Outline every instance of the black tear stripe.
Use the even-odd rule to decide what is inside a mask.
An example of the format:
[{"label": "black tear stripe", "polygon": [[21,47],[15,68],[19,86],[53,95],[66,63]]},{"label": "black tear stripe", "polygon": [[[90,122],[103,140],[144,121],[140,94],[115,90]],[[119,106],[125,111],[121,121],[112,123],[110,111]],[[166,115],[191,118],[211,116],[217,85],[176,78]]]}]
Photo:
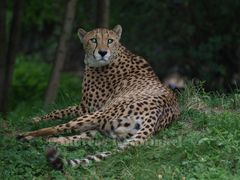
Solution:
[{"label": "black tear stripe", "polygon": [[107,38],[107,47],[109,48],[108,40],[109,38],[109,33],[106,35],[108,35]]},{"label": "black tear stripe", "polygon": [[97,40],[95,48],[93,52],[93,57],[95,57],[95,51],[98,45],[98,41]]},{"label": "black tear stripe", "polygon": [[[95,54],[94,56],[95,52],[95,51],[98,45],[98,41],[97,40],[95,48],[93,52],[93,57],[95,57]],[[95,35],[96,40],[97,38],[97,36]]]}]

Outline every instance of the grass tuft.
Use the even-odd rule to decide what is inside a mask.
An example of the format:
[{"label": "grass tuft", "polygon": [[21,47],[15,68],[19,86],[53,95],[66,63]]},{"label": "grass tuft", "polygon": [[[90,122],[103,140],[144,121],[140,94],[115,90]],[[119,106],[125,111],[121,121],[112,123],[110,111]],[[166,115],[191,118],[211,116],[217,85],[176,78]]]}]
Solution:
[{"label": "grass tuft", "polygon": [[[31,122],[31,118],[37,115],[46,113],[56,108],[62,107],[76,103],[76,99],[63,94],[63,98],[55,105],[45,109],[41,108],[41,102],[36,102],[34,106],[23,103],[18,106],[14,111],[10,113],[6,119],[0,118],[0,131],[1,135],[0,144],[0,179],[48,179],[52,178],[57,179],[76,179],[80,178],[99,179],[183,179],[240,179],[240,173],[240,91],[238,90],[228,95],[221,95],[206,93],[201,87],[190,85],[178,95],[181,109],[181,117],[168,128],[160,132],[145,144],[139,147],[132,148],[120,154],[114,155],[99,163],[95,163],[86,167],[70,168],[66,168],[64,173],[58,172],[49,167],[45,158],[45,152],[49,144],[43,140],[38,138],[26,143],[16,141],[15,137],[18,132],[33,130],[41,127],[45,127],[59,123],[61,121],[49,122],[35,124]],[[62,155],[68,158],[83,157],[90,153],[114,149],[115,145],[113,141],[99,135],[95,142],[83,143],[78,143],[65,146],[57,145]]]}]

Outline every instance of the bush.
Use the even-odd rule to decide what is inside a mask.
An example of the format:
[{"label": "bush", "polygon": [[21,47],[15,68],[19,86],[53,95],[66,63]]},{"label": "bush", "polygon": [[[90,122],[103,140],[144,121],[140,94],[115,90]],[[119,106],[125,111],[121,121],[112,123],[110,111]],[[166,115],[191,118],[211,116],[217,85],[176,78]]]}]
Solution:
[{"label": "bush", "polygon": [[[43,101],[45,90],[46,90],[49,77],[51,71],[51,67],[50,65],[34,59],[30,58],[23,57],[19,57],[16,62],[15,70],[14,72],[12,86],[11,99],[10,101],[11,107],[15,107],[18,104],[23,102],[32,104],[37,101]],[[74,97],[78,100],[80,99],[81,89],[81,79],[71,74],[63,73],[61,77],[57,100],[60,101],[67,98]]]}]

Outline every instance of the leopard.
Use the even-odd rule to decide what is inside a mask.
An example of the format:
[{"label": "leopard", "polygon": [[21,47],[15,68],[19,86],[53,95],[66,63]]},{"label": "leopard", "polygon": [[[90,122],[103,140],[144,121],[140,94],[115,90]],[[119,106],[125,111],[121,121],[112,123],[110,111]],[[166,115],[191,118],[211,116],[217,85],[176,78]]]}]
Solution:
[{"label": "leopard", "polygon": [[[57,109],[45,115],[32,118],[35,123],[52,120],[61,119],[66,117],[70,117],[71,121],[57,125],[19,134],[16,139],[28,141],[37,137],[43,137],[50,143],[68,144],[77,142],[83,140],[88,140],[94,138],[98,132],[119,142],[116,150],[97,153],[94,155],[89,155],[84,158],[67,159],[61,158],[56,148],[51,146],[47,150],[46,156],[51,166],[57,170],[61,170],[66,166],[70,166],[74,167],[87,164],[91,161],[99,161],[117,152],[125,150],[130,147],[135,147],[143,144],[155,134],[166,127],[172,122],[177,119],[180,113],[176,95],[171,89],[163,85],[151,66],[143,57],[133,53],[121,44],[122,26],[117,24],[113,29],[101,28],[97,28],[89,31],[79,28],[77,33],[84,50],[85,54],[84,60],[85,66],[82,88],[82,96],[80,104],[70,106],[63,109]],[[76,135],[55,137],[54,135],[62,134],[68,131],[72,131],[77,132]]]}]

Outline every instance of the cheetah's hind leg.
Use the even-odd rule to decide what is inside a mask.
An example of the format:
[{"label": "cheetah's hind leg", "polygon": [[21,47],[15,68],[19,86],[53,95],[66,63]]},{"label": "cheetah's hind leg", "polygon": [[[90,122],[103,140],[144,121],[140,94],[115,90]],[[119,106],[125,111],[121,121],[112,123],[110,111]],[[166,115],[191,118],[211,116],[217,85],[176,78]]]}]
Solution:
[{"label": "cheetah's hind leg", "polygon": [[89,140],[91,139],[96,135],[97,131],[93,130],[89,131],[87,131],[82,133],[78,135],[69,136],[65,137],[53,137],[47,138],[47,141],[50,142],[62,144],[70,144],[75,143],[82,140]]}]

